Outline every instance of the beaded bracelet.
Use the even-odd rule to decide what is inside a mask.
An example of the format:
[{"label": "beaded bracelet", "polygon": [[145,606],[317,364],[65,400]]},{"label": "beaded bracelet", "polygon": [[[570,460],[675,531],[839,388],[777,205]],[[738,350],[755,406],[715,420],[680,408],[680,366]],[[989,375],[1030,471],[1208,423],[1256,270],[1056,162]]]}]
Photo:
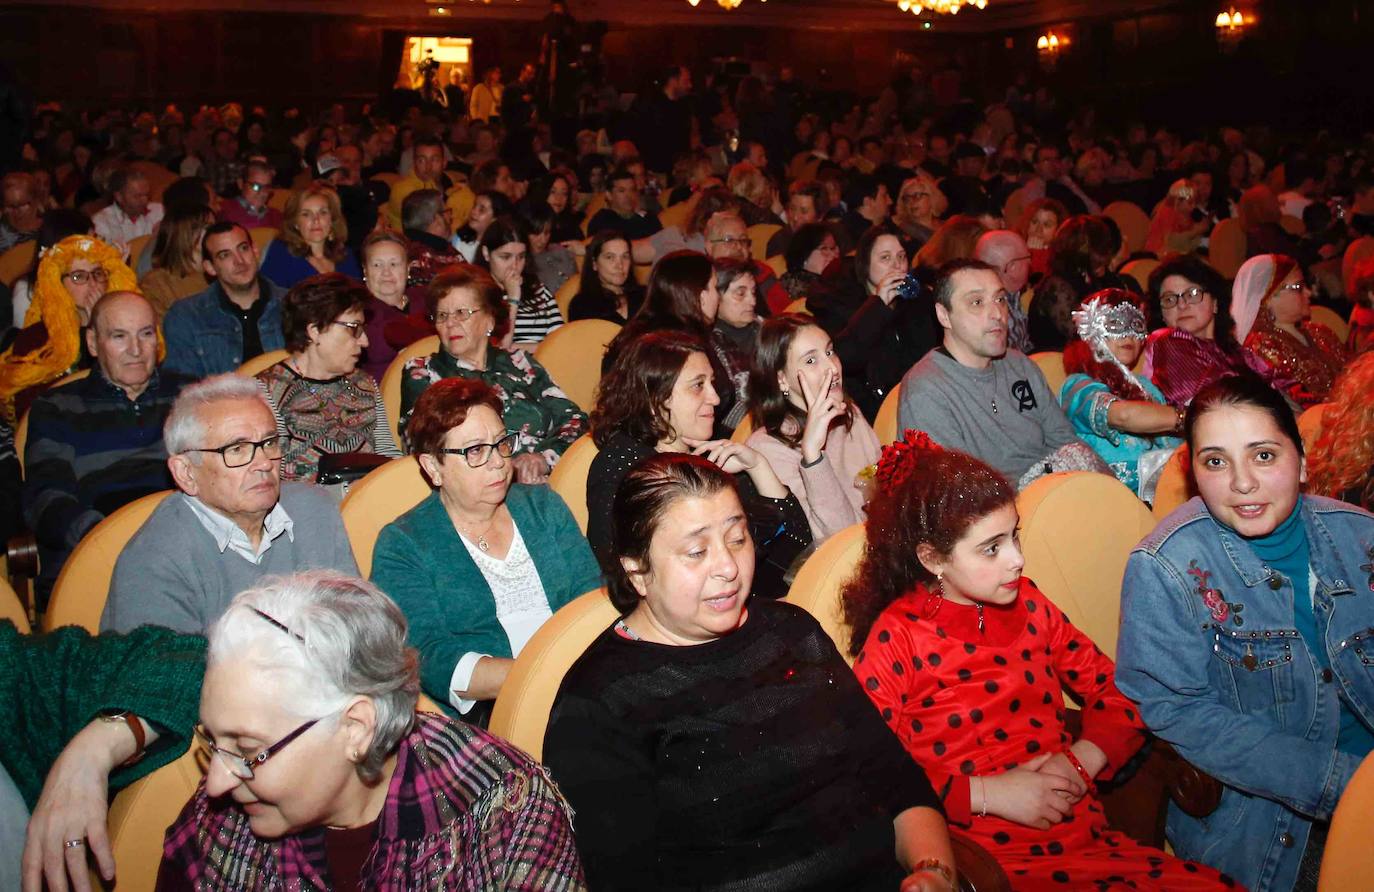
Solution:
[{"label": "beaded bracelet", "polygon": [[1095,791],[1095,786],[1094,780],[1071,749],[1065,749],[1064,755],[1083,781],[1089,791]]}]

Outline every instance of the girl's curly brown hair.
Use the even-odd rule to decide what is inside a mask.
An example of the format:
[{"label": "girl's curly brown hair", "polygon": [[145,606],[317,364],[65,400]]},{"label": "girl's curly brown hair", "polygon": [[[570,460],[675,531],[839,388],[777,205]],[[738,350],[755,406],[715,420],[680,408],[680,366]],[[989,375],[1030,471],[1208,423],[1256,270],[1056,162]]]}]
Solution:
[{"label": "girl's curly brown hair", "polygon": [[849,650],[856,657],[861,650],[874,623],[888,605],[909,592],[918,583],[931,583],[935,578],[917,558],[917,546],[927,543],[942,555],[948,555],[974,522],[1015,501],[1014,491],[1003,475],[982,461],[964,453],[936,448],[912,448],[906,442],[886,447],[881,465],[891,465],[893,449],[902,450],[899,469],[885,468],[887,485],[881,485],[868,506],[865,554],[856,572],[841,592],[844,622],[851,628]]}]

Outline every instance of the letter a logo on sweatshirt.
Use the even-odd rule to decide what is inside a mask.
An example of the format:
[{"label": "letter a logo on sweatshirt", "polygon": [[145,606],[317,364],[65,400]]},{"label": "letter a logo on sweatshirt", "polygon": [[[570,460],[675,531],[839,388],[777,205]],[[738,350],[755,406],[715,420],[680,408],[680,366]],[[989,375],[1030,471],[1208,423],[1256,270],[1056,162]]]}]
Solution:
[{"label": "letter a logo on sweatshirt", "polygon": [[1039,406],[1028,379],[1019,379],[1011,385],[1011,394],[1018,402],[1018,411],[1022,413],[1034,410]]}]

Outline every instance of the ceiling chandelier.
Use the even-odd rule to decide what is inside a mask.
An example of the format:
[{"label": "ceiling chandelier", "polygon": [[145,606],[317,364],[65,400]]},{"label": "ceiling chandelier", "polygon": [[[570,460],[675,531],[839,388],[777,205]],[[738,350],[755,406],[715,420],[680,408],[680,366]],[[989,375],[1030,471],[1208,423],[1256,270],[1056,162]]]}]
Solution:
[{"label": "ceiling chandelier", "polygon": [[[745,0],[716,0],[717,5],[726,10],[732,10],[740,7]],[[692,7],[697,7],[701,0],[687,0]],[[767,0],[759,0],[759,2],[767,2]]]},{"label": "ceiling chandelier", "polygon": [[988,4],[988,0],[897,0],[897,8],[903,12],[910,12],[915,15],[919,16],[928,11],[937,14],[958,14],[960,10],[964,8],[985,9]]}]

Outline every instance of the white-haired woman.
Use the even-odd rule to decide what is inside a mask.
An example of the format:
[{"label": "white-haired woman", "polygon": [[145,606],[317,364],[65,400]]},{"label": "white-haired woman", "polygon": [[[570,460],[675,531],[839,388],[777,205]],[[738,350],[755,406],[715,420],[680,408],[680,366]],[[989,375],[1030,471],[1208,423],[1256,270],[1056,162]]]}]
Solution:
[{"label": "white-haired woman", "polygon": [[256,888],[406,890],[582,889],[583,877],[564,801],[536,764],[520,751],[470,725],[415,711],[418,692],[417,654],[406,646],[407,623],[397,606],[374,585],[325,570],[269,580],[239,595],[210,632],[198,733],[212,754],[206,780],[169,831],[157,890]]}]

